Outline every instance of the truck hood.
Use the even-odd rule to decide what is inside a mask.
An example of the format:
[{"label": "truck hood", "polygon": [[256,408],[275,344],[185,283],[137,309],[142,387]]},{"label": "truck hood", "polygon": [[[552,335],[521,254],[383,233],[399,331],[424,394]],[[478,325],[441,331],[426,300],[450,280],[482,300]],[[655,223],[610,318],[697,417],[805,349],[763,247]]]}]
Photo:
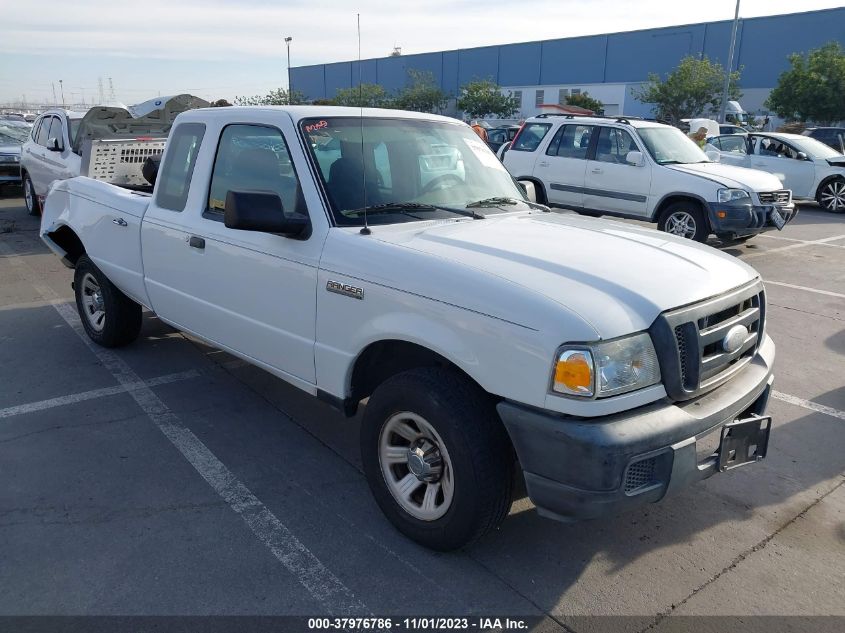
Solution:
[{"label": "truck hood", "polygon": [[733,188],[750,189],[756,192],[771,191],[782,189],[783,185],[777,177],[770,173],[758,170],[711,162],[706,163],[699,163],[676,165],[665,165],[670,169],[707,178],[726,187]]},{"label": "truck hood", "polygon": [[19,157],[21,156],[21,144],[4,144],[0,143],[0,154],[5,155],[15,155]]},{"label": "truck hood", "polygon": [[173,96],[155,98],[134,106],[106,105],[94,107],[87,111],[81,121],[74,143],[74,151],[79,151],[86,140],[96,140],[110,138],[132,138],[140,136],[167,136],[171,126],[177,115],[187,110],[209,106],[207,101],[188,94],[182,94]]},{"label": "truck hood", "polygon": [[[406,224],[374,228],[373,238],[455,262],[537,293],[577,314],[604,339],[646,329],[661,312],[712,297],[747,283],[758,277],[756,271],[735,258],[710,247],[651,229],[618,222],[554,213],[508,214],[481,220],[441,224],[415,229]],[[502,317],[535,328],[518,305],[508,305],[507,287],[503,287],[499,303]],[[448,296],[446,300],[471,309],[466,296]],[[441,288],[448,295],[450,288]]]}]

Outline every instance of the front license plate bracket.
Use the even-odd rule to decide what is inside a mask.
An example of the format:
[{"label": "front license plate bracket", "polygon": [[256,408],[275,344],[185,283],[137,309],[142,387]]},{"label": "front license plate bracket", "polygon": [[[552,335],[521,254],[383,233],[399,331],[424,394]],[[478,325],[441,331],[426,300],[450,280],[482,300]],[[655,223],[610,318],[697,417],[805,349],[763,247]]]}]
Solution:
[{"label": "front license plate bracket", "polygon": [[727,423],[722,427],[719,451],[718,469],[722,472],[761,460],[766,456],[772,420],[770,416],[755,416]]},{"label": "front license plate bracket", "polygon": [[771,212],[770,217],[772,223],[779,231],[783,229],[786,223],[785,219],[777,208],[773,208]]}]

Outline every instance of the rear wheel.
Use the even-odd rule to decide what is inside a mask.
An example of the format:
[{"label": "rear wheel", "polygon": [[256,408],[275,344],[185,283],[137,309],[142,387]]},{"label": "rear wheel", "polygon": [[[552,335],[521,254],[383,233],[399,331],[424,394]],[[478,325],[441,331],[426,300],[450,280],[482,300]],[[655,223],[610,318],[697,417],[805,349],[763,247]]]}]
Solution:
[{"label": "rear wheel", "polygon": [[691,201],[679,201],[668,206],[661,215],[658,224],[659,230],[675,235],[700,242],[705,242],[709,234],[709,227],[700,206],[696,203]]},{"label": "rear wheel", "polygon": [[361,430],[362,459],[367,480],[379,507],[398,530],[418,543],[435,550],[448,551],[467,545],[497,526],[507,514],[510,504],[514,462],[508,436],[487,394],[456,372],[440,368],[418,368],[392,377],[377,388],[367,405]]},{"label": "rear wheel", "polygon": [[821,185],[817,193],[817,201],[823,209],[836,213],[845,213],[845,179],[837,178],[826,182]]},{"label": "rear wheel", "polygon": [[36,216],[40,215],[41,211],[40,206],[31,179],[28,174],[25,174],[23,180],[23,188],[25,204],[28,212],[31,215]]},{"label": "rear wheel", "polygon": [[142,319],[141,306],[130,299],[108,280],[87,256],[82,255],[76,263],[74,278],[74,285],[77,308],[85,331],[94,342],[105,347],[117,347],[125,345],[136,339],[141,329]]}]

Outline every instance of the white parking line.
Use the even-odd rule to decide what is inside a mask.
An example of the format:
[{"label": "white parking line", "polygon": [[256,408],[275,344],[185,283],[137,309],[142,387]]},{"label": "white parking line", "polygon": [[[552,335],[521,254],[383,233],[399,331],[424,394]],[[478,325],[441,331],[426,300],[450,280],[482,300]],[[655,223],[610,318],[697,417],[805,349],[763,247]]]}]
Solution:
[{"label": "white parking line", "polygon": [[795,240],[796,243],[781,247],[770,249],[760,252],[743,255],[742,259],[746,260],[750,258],[754,258],[776,253],[814,246],[820,245],[827,246],[834,246],[826,243],[845,239],[845,234],[816,240]]},{"label": "white parking line", "polygon": [[772,391],[772,397],[779,400],[816,412],[831,416],[840,419],[845,420],[845,411],[839,410],[788,394],[776,391]]},{"label": "white parking line", "polygon": [[[85,333],[82,324],[73,308],[68,303],[53,303],[54,308],[118,382],[127,389],[138,384],[142,386],[127,391],[157,427],[206,481],[246,523],[248,527],[321,606],[331,615],[368,615],[369,611],[333,573],[244,485],[166,405],[117,354],[93,343]],[[36,273],[4,242],[0,241],[0,254],[6,255],[8,262],[17,269],[23,279],[29,282],[45,301],[53,301],[61,298],[53,289],[41,283]]]},{"label": "white parking line", "polygon": [[144,381],[91,390],[5,408],[0,410],[0,419],[8,418],[99,398],[116,395],[144,387],[153,387],[198,377],[201,373],[195,369],[161,376]]},{"label": "white parking line", "polygon": [[803,286],[782,282],[768,280],[764,280],[764,285],[773,285],[780,286],[814,293],[829,296],[845,299],[845,294],[824,290],[811,288]]}]

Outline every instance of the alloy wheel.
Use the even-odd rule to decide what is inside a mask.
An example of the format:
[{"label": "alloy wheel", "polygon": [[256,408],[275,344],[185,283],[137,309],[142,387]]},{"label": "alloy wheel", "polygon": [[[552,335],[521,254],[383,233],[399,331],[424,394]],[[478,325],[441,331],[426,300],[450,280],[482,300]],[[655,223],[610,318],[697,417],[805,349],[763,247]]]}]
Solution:
[{"label": "alloy wheel", "polygon": [[667,219],[665,227],[665,232],[686,238],[691,239],[695,236],[697,228],[694,217],[688,212],[684,211],[676,211],[670,215]]},{"label": "alloy wheel", "polygon": [[102,291],[99,284],[94,276],[87,272],[82,281],[82,295],[81,299],[83,307],[83,313],[90,327],[97,332],[101,332],[105,325],[105,319],[106,315]]},{"label": "alloy wheel", "polygon": [[410,412],[400,412],[391,416],[383,426],[379,440],[379,461],[384,479],[393,498],[408,514],[422,521],[434,521],[444,516],[451,506],[454,491],[453,470],[450,458],[442,439],[432,425],[421,416]]},{"label": "alloy wheel", "polygon": [[831,211],[838,212],[845,211],[845,181],[839,180],[828,183],[822,190],[819,201],[824,208]]}]

